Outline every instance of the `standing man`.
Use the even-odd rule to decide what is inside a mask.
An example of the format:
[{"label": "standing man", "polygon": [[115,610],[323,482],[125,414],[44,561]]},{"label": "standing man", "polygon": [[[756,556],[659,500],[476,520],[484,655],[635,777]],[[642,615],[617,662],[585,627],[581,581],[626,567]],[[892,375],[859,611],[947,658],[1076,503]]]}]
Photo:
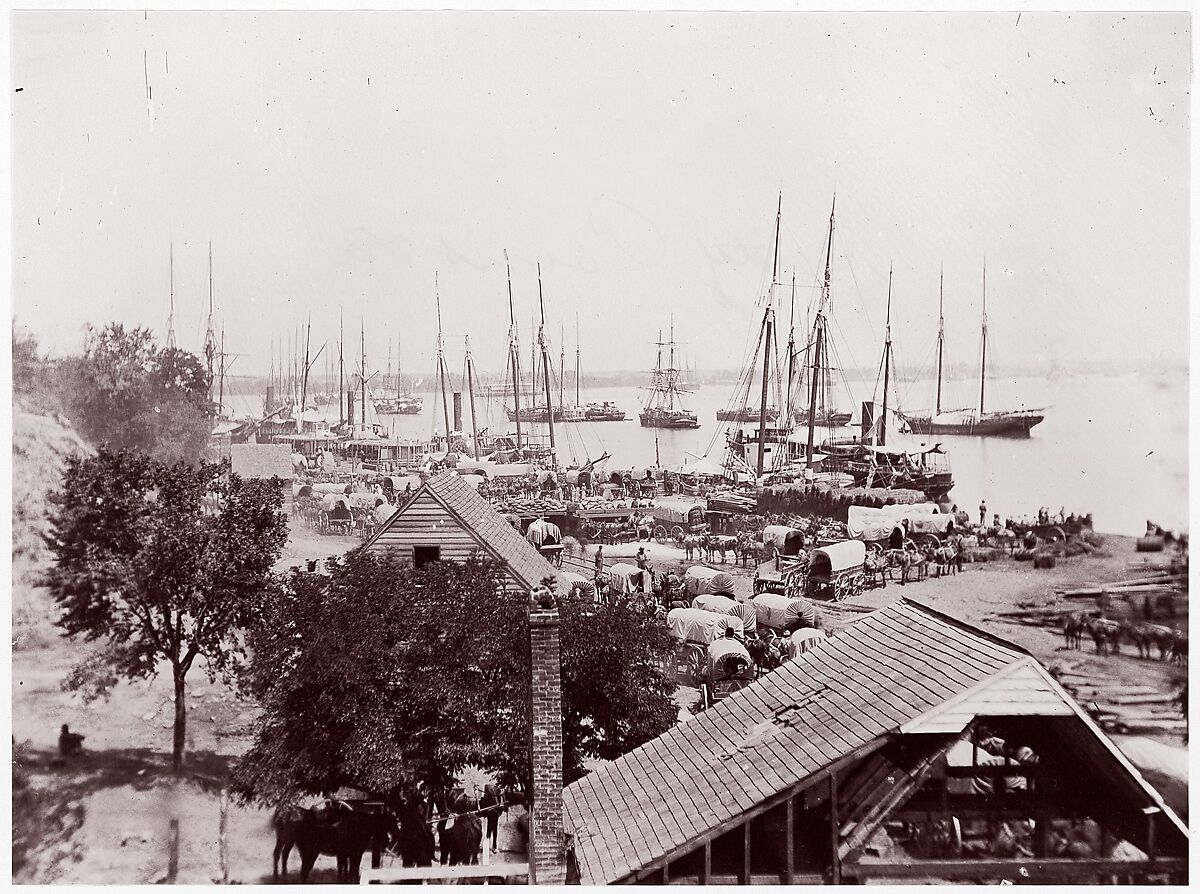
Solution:
[{"label": "standing man", "polygon": [[598,578],[603,569],[602,545],[597,545],[594,562],[595,566],[595,576]]},{"label": "standing man", "polygon": [[640,570],[645,570],[646,568],[647,559],[644,547],[640,547],[637,553],[636,558],[637,565]]},{"label": "standing man", "polygon": [[982,528],[986,521],[987,505],[985,500],[981,500],[979,507],[979,515],[980,521],[979,523]]}]

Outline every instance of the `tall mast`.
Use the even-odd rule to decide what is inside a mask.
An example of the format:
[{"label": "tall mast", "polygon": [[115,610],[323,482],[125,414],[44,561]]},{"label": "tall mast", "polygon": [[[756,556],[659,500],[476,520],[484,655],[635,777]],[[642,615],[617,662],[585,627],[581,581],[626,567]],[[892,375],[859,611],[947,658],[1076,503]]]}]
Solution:
[{"label": "tall mast", "polygon": [[304,369],[302,379],[301,392],[299,410],[296,417],[297,421],[297,433],[303,432],[303,416],[307,395],[307,386],[309,362],[309,340],[311,332],[311,319],[309,320],[306,331],[304,355]]},{"label": "tall mast", "polygon": [[398,332],[397,341],[397,354],[395,380],[396,398],[399,399],[402,393],[401,382],[401,337]]},{"label": "tall mast", "polygon": [[560,365],[558,374],[559,376],[559,408],[565,405],[564,391],[565,385],[565,339],[564,328],[560,325]]},{"label": "tall mast", "polygon": [[657,351],[655,369],[652,384],[653,389],[651,398],[652,402],[657,396],[658,406],[660,409],[662,405],[664,383],[662,367],[662,349],[664,345],[661,336],[661,330],[658,330]]},{"label": "tall mast", "polygon": [[387,364],[385,376],[383,383],[381,383],[381,387],[386,388],[392,384],[392,353],[390,344],[389,343]]},{"label": "tall mast", "polygon": [[757,475],[761,477],[763,472],[766,444],[767,440],[766,427],[769,374],[770,364],[770,352],[769,347],[772,342],[773,310],[769,303],[765,315],[765,329],[763,347],[763,372],[759,418],[759,447],[757,461]]},{"label": "tall mast", "polygon": [[549,437],[552,465],[556,462],[555,448],[554,416],[550,386],[549,357],[544,331],[545,326],[544,305],[541,274],[539,261],[537,267],[540,315],[541,321],[538,331],[538,339],[541,351],[543,363],[543,373],[549,431]]},{"label": "tall mast", "polygon": [[511,276],[511,269],[506,249],[504,249],[508,286],[508,295],[510,315],[509,346],[514,397],[514,410],[516,421],[516,438],[518,454],[522,448],[522,441],[520,415],[519,345],[512,293]]},{"label": "tall mast", "polygon": [[789,317],[789,336],[787,346],[787,357],[788,365],[785,410],[786,414],[785,421],[785,430],[790,430],[793,417],[792,408],[792,392],[795,369],[794,312],[795,286],[795,273],[793,273]]},{"label": "tall mast", "polygon": [[473,450],[475,459],[479,460],[479,441],[476,417],[474,390],[474,368],[470,345],[470,338],[468,334],[465,339],[467,382],[471,417]]},{"label": "tall mast", "polygon": [[224,350],[224,338],[225,334],[224,325],[222,322],[220,341],[220,350],[219,354],[220,360],[218,408],[218,414],[223,406],[224,381],[226,365],[225,361],[226,357]]},{"label": "tall mast", "polygon": [[438,289],[437,274],[435,270],[435,297],[437,317],[437,331],[436,354],[446,436],[446,448],[449,452],[451,426],[448,408],[446,386],[446,375],[442,336],[442,325],[440,309],[440,295]]},{"label": "tall mast", "polygon": [[674,365],[675,361],[675,345],[673,331],[673,313],[670,318],[669,361],[667,373],[669,405],[669,409],[674,410],[675,388],[677,377]]},{"label": "tall mast", "polygon": [[885,332],[884,361],[884,380],[882,410],[878,430],[878,444],[886,447],[886,440],[889,382],[892,346],[890,323],[890,311],[892,291],[892,269],[890,265]]},{"label": "tall mast", "polygon": [[830,275],[831,253],[836,205],[836,193],[831,208],[827,247],[827,253],[822,292],[814,325],[816,336],[813,355],[806,453],[806,462],[809,467],[813,465],[815,425],[817,406],[817,398],[820,376],[820,362],[824,345],[825,325],[824,312],[830,293]]},{"label": "tall mast", "polygon": [[986,286],[986,259],[985,257],[983,267],[982,347],[981,366],[980,397],[980,417],[985,413],[984,394],[986,374],[987,340]]},{"label": "tall mast", "polygon": [[773,315],[774,293],[778,272],[779,241],[781,220],[781,195],[780,193],[777,208],[772,278],[764,315],[764,339],[762,344],[763,362],[763,372],[759,416],[758,439],[759,443],[756,468],[758,477],[762,477],[767,439],[766,425],[771,346],[773,342]]},{"label": "tall mast", "polygon": [[940,415],[941,409],[944,333],[943,302],[944,270],[939,272],[939,314],[937,344],[937,384],[935,413]]},{"label": "tall mast", "polygon": [[213,376],[213,358],[216,351],[216,340],[213,328],[213,291],[212,252],[210,240],[208,256],[208,293],[208,312],[204,351],[206,357],[208,373],[210,381],[210,401],[212,391],[211,384]]},{"label": "tall mast", "polygon": [[579,332],[578,313],[576,316],[576,339],[577,343],[576,352],[575,377],[575,402],[577,408],[581,405],[580,392],[580,351]]}]

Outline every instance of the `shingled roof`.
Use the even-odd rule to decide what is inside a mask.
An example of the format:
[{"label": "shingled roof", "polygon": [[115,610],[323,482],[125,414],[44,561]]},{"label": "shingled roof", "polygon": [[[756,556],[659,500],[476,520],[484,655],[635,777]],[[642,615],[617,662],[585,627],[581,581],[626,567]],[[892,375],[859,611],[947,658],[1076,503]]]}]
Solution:
[{"label": "shingled roof", "polygon": [[[828,641],[647,744],[568,786],[564,792],[566,831],[573,835],[581,884],[614,883],[684,848],[688,843],[852,755],[863,755],[924,715],[937,713],[946,703],[993,689],[992,679],[1011,667],[1006,677],[1028,664],[1050,678],[1024,650],[923,606],[901,600],[846,627]],[[938,715],[938,732],[949,733],[944,712]],[[1057,715],[1070,699],[1055,686],[1059,699]]]},{"label": "shingled roof", "polygon": [[[415,501],[422,493],[427,493],[459,521],[464,530],[468,531],[493,558],[505,565],[524,586],[531,588],[539,585],[545,577],[552,577],[557,581],[558,592],[567,592],[569,583],[513,526],[455,472],[445,471],[429,479],[414,492],[409,502]],[[386,531],[403,517],[405,509],[401,506],[367,544],[368,548]]]}]

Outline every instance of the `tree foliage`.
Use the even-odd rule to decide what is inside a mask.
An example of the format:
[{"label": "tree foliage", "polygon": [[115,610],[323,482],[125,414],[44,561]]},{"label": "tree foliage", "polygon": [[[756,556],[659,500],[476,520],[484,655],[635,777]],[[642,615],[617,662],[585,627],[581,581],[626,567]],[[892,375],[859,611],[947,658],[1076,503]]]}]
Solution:
[{"label": "tree foliage", "polygon": [[127,329],[115,322],[99,330],[90,330],[84,355],[61,364],[67,379],[68,412],[77,430],[92,443],[116,450],[139,450],[165,462],[198,461],[206,445],[212,427],[212,409],[208,398],[209,380],[206,368],[197,356],[174,348],[160,348],[149,329]]},{"label": "tree foliage", "polygon": [[271,571],[287,538],[287,519],[279,511],[281,499],[277,483],[243,480],[217,465],[165,464],[138,452],[101,450],[93,457],[69,460],[61,490],[50,494],[48,543],[54,558],[45,581],[60,610],[59,624],[70,637],[101,645],[75,669],[66,684],[90,697],[107,694],[120,678],[151,677],[165,660],[170,666],[175,686],[176,710],[173,751],[176,767],[182,766],[185,728],[184,682],[196,659],[203,658],[209,677],[230,676],[245,657],[246,630],[256,625],[275,583]]},{"label": "tree foliage", "polygon": [[[271,800],[348,785],[383,793],[413,778],[435,783],[471,764],[495,771],[503,781],[529,789],[529,653],[528,594],[497,590],[500,569],[488,562],[432,563],[418,569],[400,568],[361,550],[326,563],[326,574],[293,572],[253,640],[253,673],[247,678],[262,706],[255,742],[235,774],[243,797]],[[665,629],[626,605],[595,606],[560,593],[565,774],[568,781],[583,774],[586,760],[617,757],[668,729],[677,714],[658,662],[671,649]]]}]

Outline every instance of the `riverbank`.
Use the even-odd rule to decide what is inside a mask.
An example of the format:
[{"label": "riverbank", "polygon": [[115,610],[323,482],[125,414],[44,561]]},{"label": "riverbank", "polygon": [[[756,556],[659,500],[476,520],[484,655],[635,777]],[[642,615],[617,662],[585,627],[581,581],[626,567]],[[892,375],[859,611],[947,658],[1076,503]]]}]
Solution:
[{"label": "riverbank", "polygon": [[[36,506],[24,500],[19,520],[26,529],[15,543],[13,577],[12,733],[17,747],[14,762],[14,881],[107,884],[147,883],[164,880],[205,885],[223,877],[248,884],[269,881],[273,835],[266,810],[231,805],[227,811],[225,869],[218,844],[221,821],[221,785],[238,756],[249,746],[256,707],[224,684],[206,679],[203,666],[194,670],[187,695],[189,773],[179,780],[170,771],[169,751],[174,703],[169,673],[141,682],[120,682],[107,701],[88,703],[60,686],[72,667],[88,654],[89,647],[64,640],[53,625],[53,604],[36,582],[46,558],[36,534]],[[1062,559],[1055,569],[1041,570],[1007,559],[985,565],[971,565],[960,575],[867,592],[857,603],[864,608],[878,607],[905,595],[1022,645],[1049,666],[1069,658],[1080,672],[1169,689],[1179,669],[1126,655],[1107,657],[1063,650],[1061,636],[1047,629],[1018,625],[995,617],[996,613],[1018,607],[1057,605],[1055,590],[1094,581],[1122,579],[1135,559],[1132,538],[1109,537],[1106,555]],[[1129,755],[1170,798],[1186,797],[1186,782],[1179,783],[1179,741],[1168,736],[1130,740]],[[361,544],[356,538],[320,535],[293,520],[291,534],[276,571],[343,553]],[[644,544],[652,566],[684,570],[692,564],[674,544]],[[62,722],[86,736],[84,753],[64,763],[57,759],[57,734]],[[38,461],[22,474],[14,463],[14,484],[45,483],[51,474]],[[634,560],[639,544],[604,546],[606,561]],[[738,569],[731,561],[723,567],[733,573],[739,593],[751,592],[753,569]],[[567,560],[590,570],[595,549],[575,546]],[[61,441],[59,459],[85,448],[56,429]],[[857,613],[830,610],[831,628],[850,622]],[[331,880],[334,870],[326,859],[313,880]],[[677,700],[684,707],[693,699],[683,690]],[[171,855],[171,840],[179,842],[175,859]]]}]

